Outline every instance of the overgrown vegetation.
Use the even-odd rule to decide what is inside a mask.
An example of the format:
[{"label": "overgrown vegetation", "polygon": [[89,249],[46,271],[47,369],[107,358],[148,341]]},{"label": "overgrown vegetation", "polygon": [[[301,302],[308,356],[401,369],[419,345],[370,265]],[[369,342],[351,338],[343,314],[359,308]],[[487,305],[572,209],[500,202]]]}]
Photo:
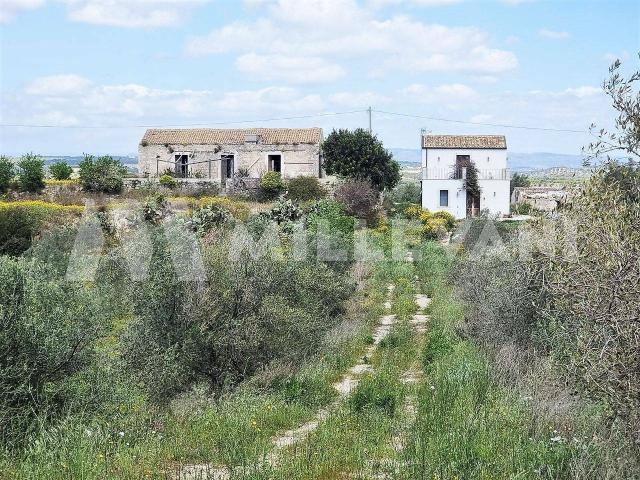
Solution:
[{"label": "overgrown vegetation", "polygon": [[48,166],[49,173],[53,179],[58,180],[69,180],[73,171],[72,167],[67,164],[66,162],[62,161],[58,161]]},{"label": "overgrown vegetation", "polygon": [[126,172],[126,169],[120,160],[115,159],[109,156],[103,156],[96,158],[91,155],[86,155],[79,165],[79,179],[84,189],[91,192],[118,193],[123,189],[123,178]]}]

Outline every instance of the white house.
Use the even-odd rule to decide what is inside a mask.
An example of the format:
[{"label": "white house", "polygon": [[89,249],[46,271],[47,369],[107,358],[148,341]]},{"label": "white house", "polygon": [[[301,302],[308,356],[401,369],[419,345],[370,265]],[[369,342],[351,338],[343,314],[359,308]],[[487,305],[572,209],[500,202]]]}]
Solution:
[{"label": "white house", "polygon": [[[422,193],[422,207],[434,211],[447,211],[459,219],[477,215],[482,211],[487,211],[491,214],[504,215],[509,213],[510,201],[510,176],[507,166],[507,149],[505,137],[500,135],[422,135],[422,173],[421,177]],[[474,165],[477,172],[480,195],[475,196],[467,195],[466,183],[468,167]]]},{"label": "white house", "polygon": [[320,146],[323,140],[323,132],[321,128],[262,128],[240,129],[218,129],[200,128],[196,129],[148,129],[140,142],[138,159],[140,172],[156,177],[169,169],[178,177],[188,177],[195,176],[219,182],[223,185],[241,168],[247,171],[251,177],[258,177],[268,171],[280,172],[284,178],[304,175],[318,177],[322,176],[320,153]]}]

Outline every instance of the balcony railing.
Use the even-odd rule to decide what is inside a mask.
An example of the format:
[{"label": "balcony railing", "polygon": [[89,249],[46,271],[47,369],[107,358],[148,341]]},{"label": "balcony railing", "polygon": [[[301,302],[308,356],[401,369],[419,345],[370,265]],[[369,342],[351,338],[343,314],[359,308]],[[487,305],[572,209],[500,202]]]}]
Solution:
[{"label": "balcony railing", "polygon": [[[438,179],[442,180],[447,179],[462,179],[466,178],[466,168],[455,168],[451,167],[447,168],[424,168],[423,166],[421,178],[425,180],[428,179]],[[509,180],[511,177],[509,169],[504,168],[502,169],[477,169],[479,180]]]}]

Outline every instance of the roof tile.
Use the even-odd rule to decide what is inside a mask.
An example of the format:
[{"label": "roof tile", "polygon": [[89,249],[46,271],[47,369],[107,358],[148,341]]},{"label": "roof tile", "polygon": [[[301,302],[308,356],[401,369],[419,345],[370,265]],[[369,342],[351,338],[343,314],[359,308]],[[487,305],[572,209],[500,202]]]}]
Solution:
[{"label": "roof tile", "polygon": [[505,136],[501,135],[423,135],[422,140],[422,144],[423,148],[453,148],[476,149],[507,149]]},{"label": "roof tile", "polygon": [[145,133],[141,142],[143,144],[155,145],[174,144],[183,145],[202,144],[206,145],[211,144],[244,144],[246,135],[257,135],[261,144],[273,145],[282,144],[319,144],[322,140],[322,128],[264,128],[242,129],[221,129],[199,128],[197,129],[148,129]]}]

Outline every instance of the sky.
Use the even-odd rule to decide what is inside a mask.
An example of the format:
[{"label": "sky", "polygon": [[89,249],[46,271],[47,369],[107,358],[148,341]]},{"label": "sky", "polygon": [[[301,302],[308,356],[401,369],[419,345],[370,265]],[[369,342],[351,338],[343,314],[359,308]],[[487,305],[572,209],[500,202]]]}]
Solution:
[{"label": "sky", "polygon": [[[135,154],[146,126],[277,127],[323,127],[326,135],[334,128],[368,127],[367,107],[373,107],[372,130],[389,148],[418,148],[421,129],[440,134],[505,134],[510,151],[577,154],[590,139],[589,124],[610,126],[615,114],[600,86],[612,61],[619,57],[626,72],[639,69],[640,1],[546,0],[0,0],[0,153],[11,155],[33,152],[45,155],[77,155],[85,153]],[[504,125],[570,130],[576,132],[509,128]]]}]

